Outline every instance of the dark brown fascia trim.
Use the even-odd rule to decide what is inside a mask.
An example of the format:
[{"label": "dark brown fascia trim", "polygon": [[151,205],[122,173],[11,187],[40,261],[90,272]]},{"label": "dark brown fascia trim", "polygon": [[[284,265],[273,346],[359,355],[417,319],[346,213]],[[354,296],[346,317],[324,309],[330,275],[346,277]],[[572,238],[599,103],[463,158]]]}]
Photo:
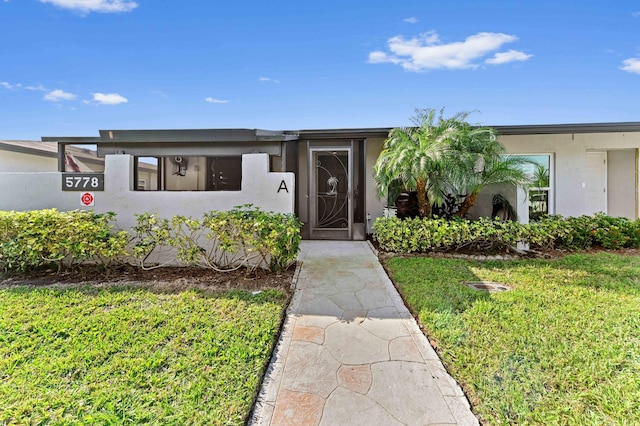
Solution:
[{"label": "dark brown fascia trim", "polygon": [[69,145],[70,144],[76,144],[80,145],[85,144],[92,145],[98,143],[101,139],[98,137],[48,137],[44,136],[40,138],[44,142],[57,142]]},{"label": "dark brown fascia trim", "polygon": [[[176,143],[246,142],[276,142],[295,141],[311,139],[346,139],[369,138],[386,138],[392,127],[374,128],[313,129],[300,130],[274,131],[255,129],[186,129],[164,130],[100,130],[100,137],[42,137],[42,141],[54,141],[66,144],[109,144],[110,142],[125,143],[163,142]],[[640,122],[611,122],[604,123],[553,124],[547,125],[507,125],[489,126],[497,130],[499,134],[504,135],[567,134],[578,133],[635,132],[640,132]]]},{"label": "dark brown fascia trim", "polygon": [[571,124],[545,125],[530,125],[508,126],[491,126],[501,135],[524,135],[547,134],[561,134],[584,133],[640,132],[640,122],[619,122],[615,123],[593,123]]},{"label": "dark brown fascia trim", "polygon": [[285,131],[272,131],[257,129],[175,129],[173,130],[100,130],[100,141],[102,144],[117,143],[142,143],[146,142],[157,143],[200,143],[223,142],[279,142],[284,141],[297,140],[297,133]]},{"label": "dark brown fascia trim", "polygon": [[302,130],[298,131],[299,140],[316,139],[355,139],[378,138],[387,138],[388,135],[391,128],[354,128],[352,129],[328,129]]}]

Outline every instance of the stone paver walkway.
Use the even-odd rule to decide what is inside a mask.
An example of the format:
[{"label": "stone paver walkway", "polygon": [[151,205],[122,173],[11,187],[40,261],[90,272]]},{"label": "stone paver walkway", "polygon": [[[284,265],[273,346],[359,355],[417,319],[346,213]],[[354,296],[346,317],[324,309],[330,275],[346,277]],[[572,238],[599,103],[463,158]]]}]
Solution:
[{"label": "stone paver walkway", "polygon": [[448,374],[405,306],[367,242],[303,241],[300,259],[302,263],[297,281],[297,287],[285,321],[284,329],[272,360],[250,423],[254,425],[367,425],[474,425],[478,424],[461,389]]}]

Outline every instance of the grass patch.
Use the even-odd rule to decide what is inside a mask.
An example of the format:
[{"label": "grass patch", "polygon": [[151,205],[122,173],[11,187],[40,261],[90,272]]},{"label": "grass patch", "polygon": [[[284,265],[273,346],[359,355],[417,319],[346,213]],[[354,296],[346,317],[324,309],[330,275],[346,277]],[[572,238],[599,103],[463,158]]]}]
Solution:
[{"label": "grass patch", "polygon": [[286,303],[284,293],[271,290],[255,295],[241,291],[214,295],[193,291],[163,293],[125,287],[54,289],[20,287],[0,290],[0,424],[242,424],[249,413],[278,330]]},{"label": "grass patch", "polygon": [[[600,253],[596,254],[575,254],[555,261],[531,260],[504,262],[482,262],[425,258],[392,258],[385,264],[409,306],[419,317],[429,336],[437,341],[443,362],[469,395],[475,413],[487,424],[640,424],[640,258]],[[511,291],[491,294],[470,289],[460,284],[466,281],[494,280],[514,287]]]}]

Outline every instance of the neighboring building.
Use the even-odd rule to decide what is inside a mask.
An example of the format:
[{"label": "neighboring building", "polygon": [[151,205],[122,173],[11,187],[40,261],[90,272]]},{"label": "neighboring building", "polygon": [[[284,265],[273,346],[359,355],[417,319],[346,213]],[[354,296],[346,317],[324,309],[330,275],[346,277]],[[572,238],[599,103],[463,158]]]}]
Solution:
[{"label": "neighboring building", "polygon": [[[167,130],[100,130],[100,136],[83,138],[45,137],[44,142],[60,142],[59,162],[61,171],[69,167],[62,159],[78,145],[96,145],[98,157],[106,156],[105,192],[110,185],[109,179],[118,180],[118,193],[104,194],[104,204],[96,201],[95,210],[114,210],[121,216],[154,209],[160,214],[196,214],[211,210],[222,210],[248,202],[269,210],[295,212],[304,223],[303,237],[313,239],[364,239],[371,229],[374,220],[383,215],[386,206],[376,195],[373,183],[373,167],[390,129],[386,128],[278,131],[239,129]],[[483,193],[471,214],[477,216],[490,214],[492,193],[501,192],[517,207],[520,221],[527,222],[530,216],[547,213],[575,216],[603,211],[613,216],[638,218],[638,151],[640,147],[640,123],[601,123],[558,125],[496,126],[501,140],[510,154],[525,155],[539,165],[530,170],[543,176],[528,193],[512,188],[490,188]],[[147,176],[144,164],[157,165],[157,173]],[[17,202],[0,200],[0,209],[8,209]],[[125,176],[108,178],[110,160],[118,171],[111,176]],[[130,225],[132,220],[124,218],[123,227]],[[31,202],[28,206],[46,205],[44,200],[39,204]],[[0,174],[0,192],[3,187]]]},{"label": "neighboring building", "polygon": [[[0,172],[55,172],[59,170],[58,142],[29,141],[21,141],[0,140]],[[68,146],[65,157],[68,169],[75,168],[82,172],[100,172],[104,171],[104,158],[98,158],[95,150],[87,149],[74,146]]]},{"label": "neighboring building", "polygon": [[[104,172],[104,158],[98,157],[96,149],[90,149],[72,145],[66,145],[64,156],[59,156],[58,142],[49,141],[0,140],[0,172],[57,172],[61,170],[60,163],[64,157],[64,170],[71,172]],[[152,190],[156,189],[157,175],[157,167],[154,160],[147,162],[141,161],[139,165],[139,174],[138,189]]]}]

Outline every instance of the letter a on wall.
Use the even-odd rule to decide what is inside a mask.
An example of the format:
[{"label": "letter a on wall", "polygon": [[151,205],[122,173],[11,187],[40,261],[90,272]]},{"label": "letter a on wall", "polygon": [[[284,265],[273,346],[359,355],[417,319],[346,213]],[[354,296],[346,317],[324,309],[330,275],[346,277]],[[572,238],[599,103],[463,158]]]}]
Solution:
[{"label": "letter a on wall", "polygon": [[277,192],[278,194],[282,190],[287,191],[285,192],[289,193],[285,180],[282,180],[278,189]]}]

